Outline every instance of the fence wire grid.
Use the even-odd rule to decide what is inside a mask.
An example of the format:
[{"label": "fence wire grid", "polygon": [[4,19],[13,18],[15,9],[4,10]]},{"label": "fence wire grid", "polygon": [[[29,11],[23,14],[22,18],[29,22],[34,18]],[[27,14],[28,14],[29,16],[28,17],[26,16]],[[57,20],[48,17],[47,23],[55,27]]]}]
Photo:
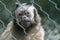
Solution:
[{"label": "fence wire grid", "polygon": [[[41,15],[42,19],[42,25],[45,30],[45,40],[60,40],[60,23],[59,18],[60,20],[59,16],[60,18],[60,8],[59,8],[57,3],[53,0],[29,0],[33,2],[33,6],[34,4],[38,10],[39,14],[41,12],[40,16],[41,14],[42,16]],[[18,1],[18,0],[4,0],[0,0],[0,36],[6,28],[6,24],[7,25],[9,21],[13,20],[13,18],[16,19],[13,15],[14,11],[15,11],[15,7],[16,1]],[[24,33],[27,34],[25,31],[26,30],[22,27],[24,26],[21,26],[18,22],[16,23],[24,29]],[[19,0],[19,1],[20,2],[28,2],[28,0]],[[12,32],[9,32],[15,40],[19,40],[15,38],[11,33]],[[44,3],[45,3],[45,4],[44,5]],[[49,7],[49,8],[48,9],[48,7]],[[54,15],[54,16],[53,17],[53,15]],[[32,37],[31,36],[31,38],[32,38]]]}]

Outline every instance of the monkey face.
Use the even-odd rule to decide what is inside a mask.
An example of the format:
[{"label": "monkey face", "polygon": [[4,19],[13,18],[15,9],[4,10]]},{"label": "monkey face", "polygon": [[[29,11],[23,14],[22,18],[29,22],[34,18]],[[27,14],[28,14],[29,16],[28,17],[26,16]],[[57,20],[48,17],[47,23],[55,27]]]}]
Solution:
[{"label": "monkey face", "polygon": [[26,6],[28,5],[24,6],[21,8],[22,7],[17,8],[17,10],[15,12],[17,19],[19,22],[34,22],[34,6]]}]

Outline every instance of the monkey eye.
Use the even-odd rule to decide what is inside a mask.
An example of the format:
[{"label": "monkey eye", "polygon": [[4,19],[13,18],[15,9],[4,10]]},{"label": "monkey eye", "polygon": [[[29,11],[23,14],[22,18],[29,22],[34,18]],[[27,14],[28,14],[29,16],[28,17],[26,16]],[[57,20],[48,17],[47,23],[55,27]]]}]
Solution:
[{"label": "monkey eye", "polygon": [[26,14],[26,13],[27,12],[23,13]]},{"label": "monkey eye", "polygon": [[19,14],[19,16],[23,14],[19,13],[18,16]]},{"label": "monkey eye", "polygon": [[30,17],[30,13],[28,12],[26,12],[25,15],[28,15],[26,16]]},{"label": "monkey eye", "polygon": [[29,12],[26,13],[29,14]]},{"label": "monkey eye", "polygon": [[26,15],[29,15],[29,12],[25,12]]}]

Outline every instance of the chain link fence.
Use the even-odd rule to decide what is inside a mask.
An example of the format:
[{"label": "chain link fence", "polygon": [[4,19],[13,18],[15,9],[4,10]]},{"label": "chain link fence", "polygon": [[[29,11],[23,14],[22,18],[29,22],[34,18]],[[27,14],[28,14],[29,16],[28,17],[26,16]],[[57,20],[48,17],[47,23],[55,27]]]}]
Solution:
[{"label": "chain link fence", "polygon": [[[35,1],[31,0],[33,1],[33,5],[38,9],[38,13],[39,13],[42,19],[42,26],[44,27],[45,31],[45,40],[60,40],[60,17],[59,19],[60,15],[60,6],[59,8],[60,4],[59,6],[59,0],[33,0]],[[0,36],[6,28],[6,26],[9,22],[9,21],[13,20],[14,17],[15,19],[14,12],[16,8],[16,6],[15,5],[17,0],[0,0]],[[26,2],[31,1],[29,0],[19,0],[19,2],[23,2],[21,3]],[[17,40],[13,35],[11,36],[14,37],[15,40]]]}]

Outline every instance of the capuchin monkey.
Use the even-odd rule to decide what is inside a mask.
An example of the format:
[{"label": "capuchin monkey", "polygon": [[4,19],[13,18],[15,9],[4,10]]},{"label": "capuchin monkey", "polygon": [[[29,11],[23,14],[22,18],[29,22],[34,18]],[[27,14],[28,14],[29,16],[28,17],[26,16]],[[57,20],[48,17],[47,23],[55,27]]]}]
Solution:
[{"label": "capuchin monkey", "polygon": [[15,13],[16,19],[14,19],[8,23],[7,27],[6,28],[2,34],[0,38],[0,40],[44,40],[44,34],[45,32],[42,26],[41,25],[41,18],[38,13],[36,8],[32,5],[30,4],[24,3],[20,5],[15,11]]}]

